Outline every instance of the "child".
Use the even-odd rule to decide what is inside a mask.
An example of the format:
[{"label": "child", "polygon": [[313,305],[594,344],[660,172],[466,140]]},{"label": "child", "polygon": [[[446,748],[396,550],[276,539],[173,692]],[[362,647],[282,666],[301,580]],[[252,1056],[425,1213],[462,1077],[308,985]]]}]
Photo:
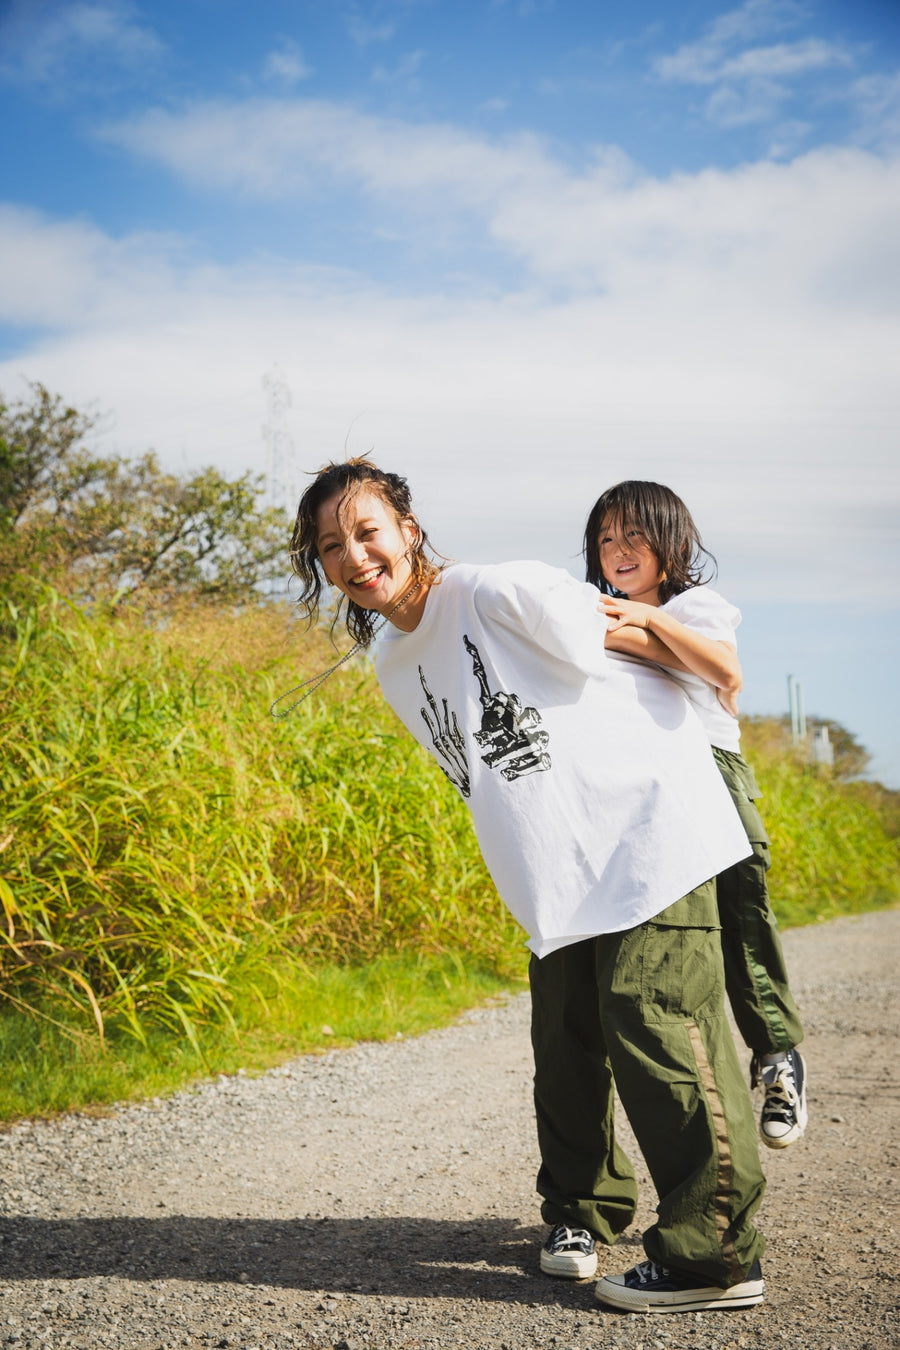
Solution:
[{"label": "child", "polygon": [[742,685],[734,633],[741,613],[703,583],[705,549],[685,504],[668,488],[652,482],[626,481],[602,494],[589,513],[584,543],[588,580],[600,586],[610,621],[606,646],[621,653],[648,658],[669,668],[696,708],[712,744],[714,757],[738,810],[754,852],[718,875],[717,886],[727,990],[739,1031],[753,1053],[751,1085],[763,1084],[765,1096],[760,1119],[761,1138],[771,1148],[785,1148],[801,1137],[807,1122],[805,1062],[796,1048],[804,1034],[790,989],[776,922],[769,903],[766,881],[770,844],[754,801],[761,795],[752,771],[741,755],[736,696]]},{"label": "child", "polygon": [[324,467],[301,497],[292,543],[292,566],[303,584],[299,602],[311,620],[318,612],[325,580],[340,594],[339,612],[358,645],[370,643],[381,615],[385,632],[377,647],[377,676],[390,705],[469,804],[482,852],[501,896],[529,934],[542,1214],[553,1229],[540,1254],[543,1271],[583,1278],[596,1272],[595,1238],[611,1245],[633,1218],[637,1193],[632,1169],[614,1136],[612,1071],[659,1194],[658,1221],[643,1235],[648,1261],[597,1283],[597,1299],[620,1307],[659,1311],[748,1306],[764,1297],[759,1261],[764,1241],[751,1222],[764,1190],[750,1105],[724,1012],[723,973],[712,877],[747,853],[746,839],[714,766],[701,728],[679,688],[653,667],[609,654],[595,590],[561,571],[531,562],[482,567],[432,564],[403,478],[356,459]]}]

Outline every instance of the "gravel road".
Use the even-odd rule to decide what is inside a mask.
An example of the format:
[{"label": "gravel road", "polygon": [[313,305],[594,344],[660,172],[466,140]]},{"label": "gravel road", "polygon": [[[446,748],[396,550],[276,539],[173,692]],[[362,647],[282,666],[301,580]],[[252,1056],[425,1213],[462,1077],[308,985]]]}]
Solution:
[{"label": "gravel road", "polygon": [[[760,1223],[768,1237],[766,1303],[746,1311],[658,1316],[615,1313],[594,1304],[592,1283],[550,1280],[538,1271],[538,1248],[544,1234],[532,1185],[537,1162],[531,1103],[527,994],[475,1012],[451,1028],[414,1039],[308,1056],[258,1078],[230,1077],[103,1117],[21,1123],[0,1134],[0,1346],[146,1350],[205,1347],[251,1350],[373,1350],[429,1347],[669,1350],[757,1347],[761,1350],[880,1350],[900,1346],[898,1163],[900,909],[787,932],[784,937],[795,992],[806,1019],[811,1121],[804,1141],[781,1154],[762,1148],[769,1184]],[[637,1225],[601,1257],[601,1270],[622,1270],[642,1257],[638,1234],[652,1219],[653,1191],[641,1170],[642,1198]],[[625,1126],[623,1139],[637,1166],[641,1162]]]}]

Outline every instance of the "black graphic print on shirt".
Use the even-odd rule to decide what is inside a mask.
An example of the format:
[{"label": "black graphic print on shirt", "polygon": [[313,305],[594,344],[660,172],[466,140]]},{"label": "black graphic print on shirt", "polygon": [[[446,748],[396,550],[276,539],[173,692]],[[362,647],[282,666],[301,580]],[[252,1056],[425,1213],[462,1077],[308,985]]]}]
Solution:
[{"label": "black graphic print on shirt", "polygon": [[[474,673],[479,685],[479,699],[483,710],[479,730],[473,732],[474,741],[483,749],[482,761],[493,769],[499,767],[502,776],[509,781],[551,768],[551,758],[547,750],[549,736],[541,727],[541,716],[535,707],[524,707],[516,694],[490,691],[483,662],[476,646],[464,634],[463,642],[472,659]],[[441,699],[441,710],[428,685],[423,669],[419,666],[419,678],[428,705],[419,710],[430,733],[436,757],[444,773],[464,797],[472,795],[464,735],[459,728],[456,714],[450,711],[446,699]]]},{"label": "black graphic print on shirt", "polygon": [[547,771],[551,766],[551,758],[546,749],[550,735],[541,729],[541,716],[534,707],[524,707],[516,694],[499,691],[491,693],[482,660],[476,646],[464,635],[464,645],[472,658],[474,672],[479,684],[479,696],[483,711],[480,730],[474,733],[475,742],[486,751],[480,757],[491,768],[499,766],[503,777],[510,781],[533,773]]},{"label": "black graphic print on shirt", "polygon": [[447,700],[442,698],[443,714],[439,712],[436,701],[428,686],[421,664],[418,668],[420,680],[428,706],[420,709],[421,715],[430,733],[440,767],[464,798],[471,795],[468,765],[464,737],[458,726],[456,714],[449,712]]}]

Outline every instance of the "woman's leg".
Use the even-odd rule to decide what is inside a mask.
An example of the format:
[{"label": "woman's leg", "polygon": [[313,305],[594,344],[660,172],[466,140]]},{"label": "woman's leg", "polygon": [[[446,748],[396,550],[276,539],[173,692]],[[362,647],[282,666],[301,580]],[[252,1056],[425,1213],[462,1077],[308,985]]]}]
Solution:
[{"label": "woman's leg", "polygon": [[724,1009],[724,973],[716,910],[715,885],[711,880],[639,928],[597,939],[598,976],[603,1024],[618,1090],[659,1195],[658,1220],[643,1236],[649,1259],[724,1287],[738,1283],[764,1249],[764,1240],[751,1222],[766,1186],[759,1163],[754,1117]]},{"label": "woman's leg", "polygon": [[631,1165],[615,1139],[613,1082],[599,1014],[594,938],[559,949],[539,960],[532,956],[529,970],[532,1001],[532,1042],[535,1062],[534,1097],[541,1162],[536,1188],[543,1198],[542,1213],[545,1222],[586,1228],[604,1243],[611,1244],[633,1219],[638,1192]]}]

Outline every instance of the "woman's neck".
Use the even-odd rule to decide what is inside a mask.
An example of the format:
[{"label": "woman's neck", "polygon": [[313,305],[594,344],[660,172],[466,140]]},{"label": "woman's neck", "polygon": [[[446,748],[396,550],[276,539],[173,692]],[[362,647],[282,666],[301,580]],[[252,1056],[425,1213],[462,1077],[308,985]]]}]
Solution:
[{"label": "woman's neck", "polygon": [[423,617],[430,588],[437,580],[439,573],[424,577],[414,584],[404,597],[387,616],[389,622],[403,632],[409,633],[415,631]]}]

